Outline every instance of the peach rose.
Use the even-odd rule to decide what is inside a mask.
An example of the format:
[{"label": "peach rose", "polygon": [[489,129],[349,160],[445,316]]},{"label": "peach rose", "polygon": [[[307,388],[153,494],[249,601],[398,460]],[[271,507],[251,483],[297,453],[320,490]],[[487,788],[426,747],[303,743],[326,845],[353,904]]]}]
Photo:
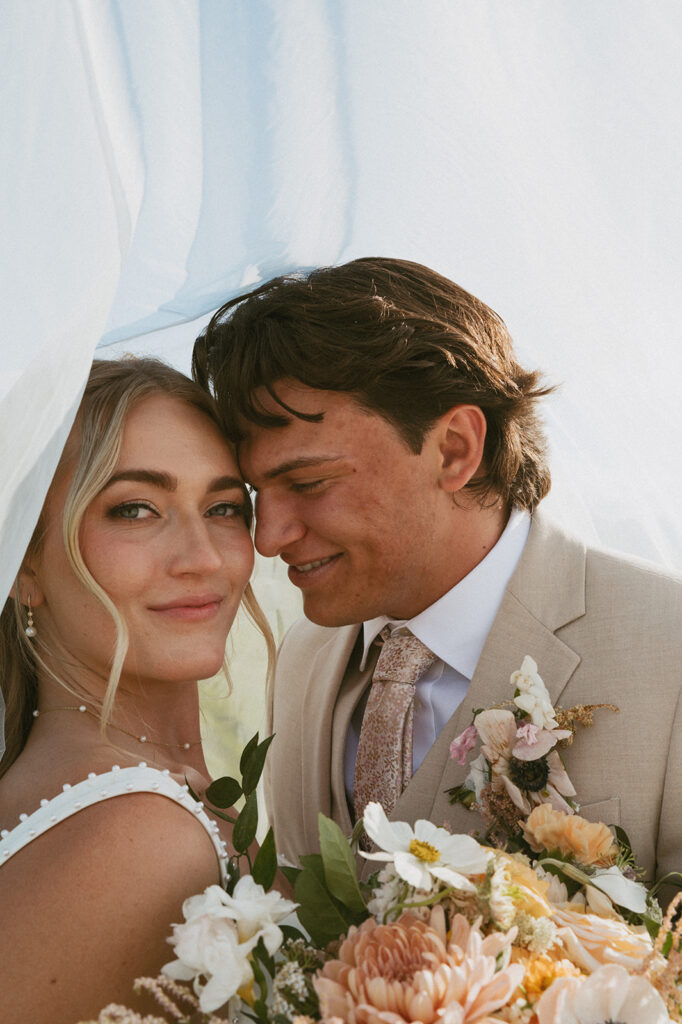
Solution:
[{"label": "peach rose", "polygon": [[534,851],[559,849],[562,854],[574,856],[578,862],[587,865],[609,866],[615,862],[617,851],[617,844],[608,827],[603,823],[592,823],[576,814],[568,814],[556,810],[549,804],[542,804],[535,808],[528,817],[523,827],[524,836]]}]

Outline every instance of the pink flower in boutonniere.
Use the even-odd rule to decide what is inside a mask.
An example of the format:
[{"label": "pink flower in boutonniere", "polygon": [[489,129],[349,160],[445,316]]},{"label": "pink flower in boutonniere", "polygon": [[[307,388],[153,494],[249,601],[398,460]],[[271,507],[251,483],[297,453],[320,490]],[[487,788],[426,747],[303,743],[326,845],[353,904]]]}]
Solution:
[{"label": "pink flower in boutonniere", "polygon": [[[493,780],[497,779],[504,787],[513,803],[527,815],[536,804],[549,803],[556,809],[571,813],[572,808],[564,798],[574,796],[575,792],[557,752],[550,749],[557,743],[554,737],[545,754],[534,753],[531,758],[521,758],[516,755],[517,744],[527,740],[517,741],[517,722],[511,711],[492,709],[478,713],[475,719],[476,727],[482,742],[482,752],[490,764]],[[539,750],[538,743],[543,742],[542,733],[550,730],[537,730],[535,745],[529,748],[534,751]]]},{"label": "pink flower in boutonniere", "polygon": [[478,732],[475,725],[471,724],[458,736],[452,742],[450,746],[450,757],[458,761],[459,765],[465,765],[467,760],[467,755],[476,745],[478,736]]},{"label": "pink flower in boutonniere", "polygon": [[535,725],[528,723],[517,728],[516,734],[517,742],[513,748],[513,756],[524,761],[533,761],[545,756],[556,745],[559,740],[567,738],[572,735],[570,730],[552,729],[541,729]]}]

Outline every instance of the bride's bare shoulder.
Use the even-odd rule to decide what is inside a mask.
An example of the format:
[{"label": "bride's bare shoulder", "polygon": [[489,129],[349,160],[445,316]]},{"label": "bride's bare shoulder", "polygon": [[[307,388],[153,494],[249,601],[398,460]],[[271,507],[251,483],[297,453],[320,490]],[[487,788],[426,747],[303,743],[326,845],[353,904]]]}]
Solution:
[{"label": "bride's bare shoulder", "polygon": [[[123,1000],[135,976],[155,974],[172,955],[166,941],[173,923],[182,921],[182,901],[219,880],[218,859],[207,830],[184,808],[151,792],[134,792],[124,796],[103,800],[70,816],[31,841],[0,868],[0,904],[3,908],[3,926],[0,932],[0,960],[8,976],[8,990],[23,993],[21,1006],[10,1020],[41,1019],[40,1013],[60,1007],[54,1020],[69,1019],[68,1014],[90,1005],[95,1009],[110,1000]],[[102,976],[102,949],[107,951],[106,977]],[[35,966],[39,961],[41,968],[38,983]]]}]

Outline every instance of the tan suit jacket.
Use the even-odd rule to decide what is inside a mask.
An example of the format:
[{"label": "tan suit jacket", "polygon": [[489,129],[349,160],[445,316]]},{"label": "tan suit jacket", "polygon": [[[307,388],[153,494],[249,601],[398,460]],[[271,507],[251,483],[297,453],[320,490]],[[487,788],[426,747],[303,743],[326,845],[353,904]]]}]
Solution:
[{"label": "tan suit jacket", "polygon": [[[562,531],[541,513],[535,514],[523,556],[508,586],[463,703],[452,716],[397,803],[391,817],[411,822],[423,817],[461,833],[482,828],[479,815],[450,804],[446,790],[462,782],[468,770],[449,758],[449,744],[471,721],[472,709],[488,707],[512,696],[508,679],[526,654],[534,658],[554,703],[565,707],[600,702],[617,704],[621,712],[598,711],[592,729],[580,729],[572,746],[562,753],[585,817],[623,825],[639,860],[651,877],[682,866],[682,641],[682,578],[669,576],[655,567],[591,549]],[[344,788],[343,757],[350,717],[370,681],[372,667],[358,671],[359,626],[326,629],[302,619],[287,633],[280,652],[270,709],[270,728],[276,735],[266,764],[266,800],[279,851],[296,863],[300,854],[317,850],[317,812],[331,815],[348,834],[353,826]]]}]

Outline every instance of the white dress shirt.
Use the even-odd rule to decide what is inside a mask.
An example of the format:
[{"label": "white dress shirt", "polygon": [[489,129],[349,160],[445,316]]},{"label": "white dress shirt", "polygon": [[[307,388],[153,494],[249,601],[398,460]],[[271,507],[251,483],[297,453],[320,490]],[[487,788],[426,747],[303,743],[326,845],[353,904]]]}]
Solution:
[{"label": "white dress shirt", "polygon": [[[433,604],[410,620],[396,621],[383,616],[363,623],[364,650],[360,667],[364,668],[370,647],[386,624],[395,629],[405,626],[436,655],[437,659],[416,684],[413,739],[413,773],[417,769],[447,722],[465,697],[485,642],[496,616],[508,583],[521,557],[530,529],[530,515],[523,510],[514,509],[499,540],[482,561],[464,578]],[[344,778],[348,798],[352,802],[355,767],[364,703],[362,701],[352,719],[346,741],[344,764]]]}]

